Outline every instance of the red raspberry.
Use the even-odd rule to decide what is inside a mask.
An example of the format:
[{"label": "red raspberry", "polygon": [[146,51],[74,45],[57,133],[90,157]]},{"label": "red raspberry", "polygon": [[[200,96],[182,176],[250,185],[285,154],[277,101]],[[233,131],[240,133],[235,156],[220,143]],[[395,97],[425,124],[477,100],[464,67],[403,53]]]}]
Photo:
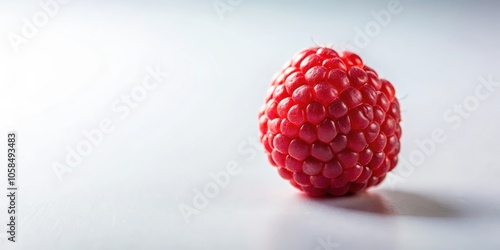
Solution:
[{"label": "red raspberry", "polygon": [[380,183],[397,164],[401,135],[399,103],[395,96],[395,89],[389,81],[379,78],[377,73],[371,68],[365,65],[359,56],[351,52],[346,51],[340,54],[330,48],[316,47],[301,51],[280,71],[272,81],[263,106],[259,113],[260,139],[271,164],[277,168],[279,174],[297,188],[310,195],[319,196],[328,194],[338,196],[361,191]]}]

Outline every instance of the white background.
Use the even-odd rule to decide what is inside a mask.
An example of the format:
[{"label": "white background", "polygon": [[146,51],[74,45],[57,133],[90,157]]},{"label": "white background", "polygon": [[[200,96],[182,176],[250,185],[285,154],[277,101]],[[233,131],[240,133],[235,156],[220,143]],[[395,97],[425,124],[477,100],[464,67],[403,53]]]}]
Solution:
[{"label": "white background", "polygon": [[[43,10],[38,1],[1,0],[0,6],[0,91],[0,152],[6,152],[6,132],[12,130],[18,131],[19,186],[17,243],[6,240],[7,198],[0,199],[0,249],[325,249],[325,242],[338,249],[500,249],[499,126],[500,88],[496,87],[491,95],[457,121],[447,121],[442,117],[448,112],[455,117],[453,106],[473,98],[482,78],[500,82],[500,20],[498,3],[473,1],[400,1],[401,11],[357,50],[365,62],[394,84],[403,109],[403,134],[401,158],[406,159],[420,151],[415,141],[428,140],[435,129],[444,131],[447,139],[416,164],[396,172],[399,177],[356,197],[316,199],[306,198],[284,181],[268,163],[259,145],[251,144],[257,137],[257,113],[272,75],[298,50],[318,44],[353,45],[358,32],[376,20],[371,13],[387,10],[388,1],[350,3],[346,1],[243,1],[219,16],[212,1],[91,1],[75,0],[63,5],[36,34],[16,49],[9,40],[9,34],[22,35],[24,22]],[[86,139],[81,131],[95,129],[108,118],[115,128],[59,182],[53,167],[55,162],[64,163],[69,149]],[[232,160],[242,169],[207,205],[186,221],[179,210],[179,205],[193,206],[194,189],[201,190],[212,181],[210,174],[224,170]],[[112,110],[111,106],[139,85],[147,74],[146,68],[157,66],[170,74],[125,116]],[[6,153],[0,153],[1,171],[0,188],[6,188]]]}]

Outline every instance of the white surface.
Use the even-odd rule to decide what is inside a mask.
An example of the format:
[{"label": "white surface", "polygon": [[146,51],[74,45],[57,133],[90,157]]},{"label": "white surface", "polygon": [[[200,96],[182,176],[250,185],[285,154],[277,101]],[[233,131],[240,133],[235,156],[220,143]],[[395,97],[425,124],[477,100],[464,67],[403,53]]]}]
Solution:
[{"label": "white surface", "polygon": [[[433,130],[441,128],[446,134],[446,140],[401,182],[386,183],[360,196],[335,199],[311,199],[301,195],[278,175],[258,148],[249,143],[257,137],[257,112],[272,75],[298,50],[312,45],[311,36],[318,43],[342,44],[352,42],[356,27],[364,28],[373,18],[370,12],[387,9],[387,2],[351,4],[345,1],[305,3],[294,2],[271,3],[244,1],[219,19],[211,0],[193,3],[149,1],[73,1],[63,6],[54,18],[15,53],[7,37],[8,32],[20,33],[24,17],[30,18],[41,9],[36,2],[0,1],[0,95],[1,139],[9,129],[18,131],[20,193],[18,243],[7,242],[3,233],[0,249],[323,249],[321,243],[329,241],[338,249],[500,249],[499,126],[500,91],[495,92],[454,129],[455,123],[443,120],[443,113],[473,94],[480,77],[500,79],[500,27],[499,4],[491,2],[400,2],[404,9],[359,53],[366,62],[395,85],[403,107],[403,140],[401,157],[407,159],[417,148],[415,140],[429,138]],[[102,119],[110,119],[116,129],[59,183],[52,166],[55,161],[64,162],[67,147],[73,147],[84,138],[81,131],[97,128]],[[243,170],[187,224],[178,209],[181,204],[191,205],[195,192],[211,182],[210,173],[224,170],[233,159]],[[168,78],[123,119],[111,109],[113,103],[142,82],[149,64],[170,72]],[[0,223],[7,224],[5,196],[1,200]],[[6,171],[1,170],[0,187],[5,187]],[[0,143],[1,152],[6,152],[5,143]]]}]

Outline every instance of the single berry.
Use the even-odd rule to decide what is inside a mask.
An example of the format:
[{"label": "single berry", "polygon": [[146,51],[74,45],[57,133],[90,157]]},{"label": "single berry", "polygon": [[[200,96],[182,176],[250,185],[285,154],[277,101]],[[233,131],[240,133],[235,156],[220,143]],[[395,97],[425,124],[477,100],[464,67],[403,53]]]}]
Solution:
[{"label": "single berry", "polygon": [[362,191],[383,181],[387,173],[396,166],[400,149],[401,128],[400,123],[401,119],[399,104],[395,94],[395,89],[389,81],[379,78],[375,70],[365,65],[359,56],[351,52],[338,53],[332,49],[323,47],[315,47],[300,51],[292,59],[274,78],[265,99],[265,103],[259,113],[260,140],[271,164],[276,167],[280,176],[290,182],[293,186],[310,195],[315,196],[329,195],[338,196]]}]

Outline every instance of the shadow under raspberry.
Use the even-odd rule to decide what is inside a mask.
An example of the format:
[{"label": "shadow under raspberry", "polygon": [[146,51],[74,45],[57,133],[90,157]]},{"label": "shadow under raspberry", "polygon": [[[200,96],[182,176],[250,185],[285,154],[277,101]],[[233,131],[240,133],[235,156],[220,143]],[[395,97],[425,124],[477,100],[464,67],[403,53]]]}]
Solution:
[{"label": "shadow under raspberry", "polygon": [[319,205],[355,211],[377,214],[391,216],[403,216],[426,217],[460,217],[459,211],[455,210],[449,205],[435,199],[418,194],[402,191],[378,190],[372,190],[344,197],[332,197],[314,198],[306,197]]}]

